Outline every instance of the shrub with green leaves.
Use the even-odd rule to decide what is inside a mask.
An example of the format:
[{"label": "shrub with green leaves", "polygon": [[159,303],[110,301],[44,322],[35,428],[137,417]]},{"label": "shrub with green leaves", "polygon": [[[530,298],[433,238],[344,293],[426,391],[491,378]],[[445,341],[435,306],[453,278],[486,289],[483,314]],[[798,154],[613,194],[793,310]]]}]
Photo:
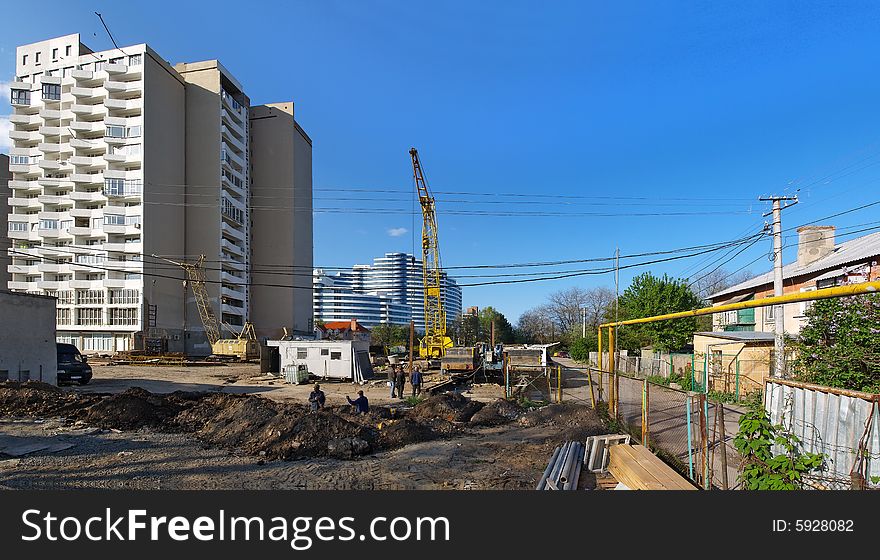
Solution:
[{"label": "shrub with green leaves", "polygon": [[795,377],[800,380],[827,386],[869,392],[880,392],[880,293],[814,301],[805,313],[807,321],[794,344],[796,356],[792,366]]},{"label": "shrub with green leaves", "polygon": [[[803,488],[803,476],[824,466],[825,454],[805,453],[800,450],[800,439],[786,431],[782,425],[773,425],[764,409],[752,409],[741,417],[739,423],[740,428],[734,440],[734,445],[743,458],[742,472],[740,477],[746,490],[795,490]],[[773,445],[779,445],[784,452],[780,454],[774,454]]]}]

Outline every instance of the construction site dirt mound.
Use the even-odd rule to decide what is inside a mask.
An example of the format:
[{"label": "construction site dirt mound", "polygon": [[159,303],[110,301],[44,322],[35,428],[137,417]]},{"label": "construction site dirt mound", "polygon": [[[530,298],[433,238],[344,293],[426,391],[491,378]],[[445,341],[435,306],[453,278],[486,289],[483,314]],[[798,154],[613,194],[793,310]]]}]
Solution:
[{"label": "construction site dirt mound", "polygon": [[515,420],[525,412],[517,404],[502,398],[500,398],[482,408],[473,415],[470,420],[470,424],[477,426],[494,426],[506,424]]},{"label": "construction site dirt mound", "polygon": [[417,404],[409,414],[413,417],[419,419],[433,419],[438,418],[453,422],[468,422],[474,414],[485,406],[482,402],[469,399],[458,393],[447,393],[433,396]]},{"label": "construction site dirt mound", "polygon": [[39,382],[29,381],[24,383],[14,382],[8,382],[0,383],[0,415],[7,416],[47,417],[54,416],[75,416],[81,413],[83,409],[100,400],[99,396],[64,393],[59,387]]},{"label": "construction site dirt mound", "polygon": [[187,394],[176,394],[160,395],[135,387],[118,394],[107,396],[87,408],[81,419],[89,424],[109,429],[135,430],[147,427],[152,428],[166,428],[181,411],[193,405],[196,401]]},{"label": "construction site dirt mound", "polygon": [[226,448],[235,448],[270,459],[293,459],[311,457],[333,457],[349,459],[369,453],[460,434],[462,429],[455,422],[466,422],[483,407],[482,403],[454,394],[433,397],[408,410],[404,407],[374,407],[368,415],[356,415],[346,406],[328,408],[312,414],[303,404],[284,403],[257,396],[210,392],[200,393],[178,392],[167,394],[155,394],[140,388],[131,388],[122,393],[110,395],[87,395],[62,391],[53,386],[36,383],[5,383],[0,386],[0,416],[62,417],[71,422],[78,421],[97,427],[127,431],[144,429],[168,433],[190,433],[206,444]]},{"label": "construction site dirt mound", "polygon": [[445,425],[436,426],[429,423],[419,422],[410,418],[402,418],[402,419],[383,422],[379,431],[379,445],[385,449],[395,449],[416,443],[434,440],[452,432],[452,425],[448,422],[442,421]]},{"label": "construction site dirt mound", "polygon": [[548,405],[540,408],[531,410],[521,416],[519,420],[520,424],[526,427],[551,426],[558,430],[559,436],[565,439],[577,440],[584,439],[589,436],[602,434],[606,429],[602,421],[594,410],[584,405],[572,403],[561,403]]}]

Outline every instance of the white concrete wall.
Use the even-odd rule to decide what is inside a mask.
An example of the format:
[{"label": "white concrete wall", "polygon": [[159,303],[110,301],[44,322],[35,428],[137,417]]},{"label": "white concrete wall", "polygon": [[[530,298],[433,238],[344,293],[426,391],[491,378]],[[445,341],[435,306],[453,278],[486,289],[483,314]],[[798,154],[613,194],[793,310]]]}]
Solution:
[{"label": "white concrete wall", "polygon": [[[13,195],[8,187],[8,182],[11,178],[11,174],[9,170],[9,157],[4,154],[0,154],[0,253],[5,257],[7,256],[7,250],[11,245],[8,238],[8,220],[7,216],[10,210],[7,199]],[[10,276],[8,272],[8,265],[12,264],[10,258],[0,258],[0,290],[6,290]]]},{"label": "white concrete wall", "polygon": [[[4,291],[0,291],[0,372],[5,372],[9,380],[15,381],[34,380],[57,385],[57,356],[55,336],[56,332],[56,313],[55,298]],[[0,380],[5,376],[0,373]]]}]

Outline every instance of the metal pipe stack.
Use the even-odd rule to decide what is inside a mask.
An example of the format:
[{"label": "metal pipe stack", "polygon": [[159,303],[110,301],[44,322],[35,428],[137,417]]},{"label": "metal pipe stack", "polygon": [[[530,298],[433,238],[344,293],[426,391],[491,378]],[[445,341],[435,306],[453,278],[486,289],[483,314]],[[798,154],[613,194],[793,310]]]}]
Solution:
[{"label": "metal pipe stack", "polygon": [[576,490],[580,474],[583,467],[583,460],[585,449],[584,443],[575,441],[569,441],[556,447],[547,466],[538,483],[536,490]]}]

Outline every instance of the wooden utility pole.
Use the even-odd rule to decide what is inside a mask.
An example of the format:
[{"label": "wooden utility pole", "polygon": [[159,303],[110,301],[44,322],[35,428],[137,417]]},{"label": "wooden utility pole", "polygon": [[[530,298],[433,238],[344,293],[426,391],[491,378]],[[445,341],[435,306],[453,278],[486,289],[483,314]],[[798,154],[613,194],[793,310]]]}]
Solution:
[{"label": "wooden utility pole", "polygon": [[720,427],[721,464],[722,472],[722,490],[729,490],[729,485],[727,467],[726,431],[724,420],[724,404],[720,402],[715,404],[719,421]]},{"label": "wooden utility pole", "polygon": [[414,345],[414,321],[412,320],[410,321],[409,344],[409,371],[412,372],[413,370],[413,359],[414,353],[413,355]]}]

